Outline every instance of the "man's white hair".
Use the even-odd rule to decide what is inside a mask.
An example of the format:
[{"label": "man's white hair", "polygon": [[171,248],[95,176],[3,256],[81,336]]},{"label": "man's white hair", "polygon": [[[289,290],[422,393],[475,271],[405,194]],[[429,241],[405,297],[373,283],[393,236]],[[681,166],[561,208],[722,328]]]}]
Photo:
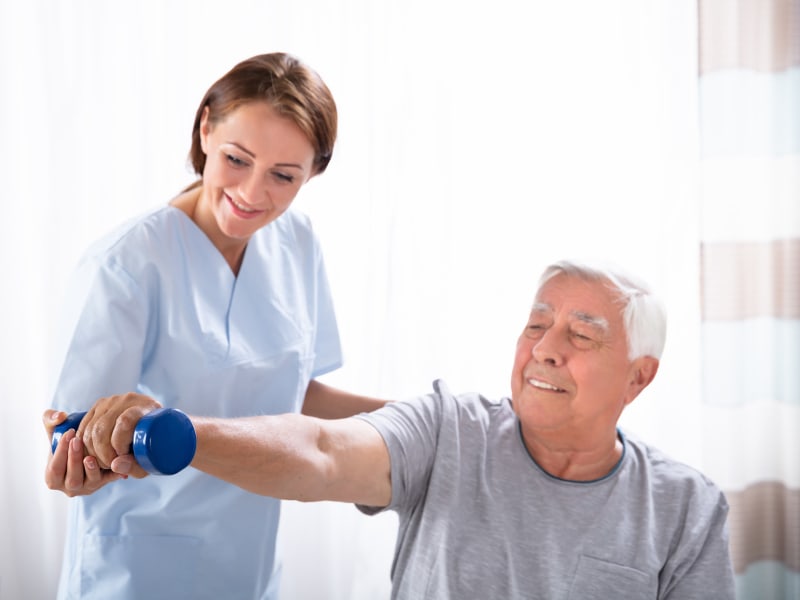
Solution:
[{"label": "man's white hair", "polygon": [[663,305],[646,283],[613,267],[594,266],[584,263],[564,260],[552,264],[545,268],[539,282],[539,289],[549,280],[557,275],[562,274],[588,281],[604,282],[617,296],[622,306],[622,316],[628,344],[628,357],[632,360],[641,356],[651,356],[659,360],[664,348],[666,333],[666,312]]}]

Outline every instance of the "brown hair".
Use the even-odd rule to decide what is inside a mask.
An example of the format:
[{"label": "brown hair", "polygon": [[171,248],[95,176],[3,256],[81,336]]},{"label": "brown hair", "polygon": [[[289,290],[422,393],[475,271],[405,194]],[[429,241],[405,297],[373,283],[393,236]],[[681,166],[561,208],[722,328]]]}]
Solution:
[{"label": "brown hair", "polygon": [[[208,122],[213,125],[244,104],[256,101],[265,101],[281,115],[290,119],[305,133],[314,148],[313,175],[323,173],[331,158],[337,132],[337,109],[331,93],[319,75],[294,56],[284,53],[270,53],[252,57],[239,63],[210,87],[198,107],[194,122],[189,160],[196,173],[202,177],[207,157],[201,148],[200,127],[203,114],[208,107]],[[196,182],[190,188],[200,184]]]}]

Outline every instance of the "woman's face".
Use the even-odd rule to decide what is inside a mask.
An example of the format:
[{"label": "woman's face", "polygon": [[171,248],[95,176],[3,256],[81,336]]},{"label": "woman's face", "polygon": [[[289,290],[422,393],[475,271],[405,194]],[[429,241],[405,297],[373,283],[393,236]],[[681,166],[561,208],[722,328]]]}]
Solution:
[{"label": "woman's face", "polygon": [[201,221],[219,231],[205,231],[213,240],[219,235],[231,241],[247,241],[257,230],[275,220],[289,207],[300,188],[312,175],[314,150],[309,140],[294,122],[277,114],[267,102],[256,101],[243,105],[215,124],[208,123],[207,108],[200,126],[201,145],[206,157],[201,195],[197,207]]}]

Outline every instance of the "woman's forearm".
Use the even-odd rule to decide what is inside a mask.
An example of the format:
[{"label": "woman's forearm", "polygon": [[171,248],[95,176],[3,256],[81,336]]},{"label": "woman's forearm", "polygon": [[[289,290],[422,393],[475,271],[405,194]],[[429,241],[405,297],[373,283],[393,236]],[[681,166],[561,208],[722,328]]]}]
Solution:
[{"label": "woman's forearm", "polygon": [[323,384],[316,380],[311,380],[307,389],[302,409],[302,414],[324,419],[337,419],[349,417],[364,412],[370,412],[379,408],[389,401],[386,400],[355,394]]}]

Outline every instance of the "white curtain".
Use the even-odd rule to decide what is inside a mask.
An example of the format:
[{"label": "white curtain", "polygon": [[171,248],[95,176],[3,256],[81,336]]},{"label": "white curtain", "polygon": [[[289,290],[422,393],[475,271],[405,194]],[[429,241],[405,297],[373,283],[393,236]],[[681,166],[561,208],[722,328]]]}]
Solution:
[{"label": "white curtain", "polygon": [[705,416],[708,472],[724,488],[730,503],[731,540],[739,600],[781,599],[800,599],[800,355],[800,0],[701,0],[699,13],[700,51],[699,76],[701,143],[701,256],[703,400]]},{"label": "white curtain", "polygon": [[[494,397],[506,395],[515,341],[526,317],[539,272],[552,259],[589,256],[619,263],[649,279],[665,298],[670,314],[668,342],[658,379],[625,415],[623,424],[678,458],[702,467],[700,395],[696,5],[692,0],[610,0],[461,2],[345,0],[294,1],[120,0],[29,1],[0,3],[0,163],[3,175],[2,296],[0,462],[0,598],[52,598],[59,569],[66,499],[42,484],[48,447],[38,417],[47,404],[55,366],[50,357],[61,294],[73,265],[89,242],[123,220],[166,201],[192,178],[185,166],[193,111],[209,84],[239,60],[257,53],[283,49],[301,56],[322,74],[336,96],[340,112],[340,139],[329,171],[304,188],[295,206],[311,215],[323,243],[346,354],[346,366],[326,379],[331,384],[394,398],[428,392],[433,378],[444,378],[455,391],[477,390]],[[285,598],[368,599],[387,597],[396,523],[392,514],[368,519],[348,505],[286,503],[282,523]]]}]

